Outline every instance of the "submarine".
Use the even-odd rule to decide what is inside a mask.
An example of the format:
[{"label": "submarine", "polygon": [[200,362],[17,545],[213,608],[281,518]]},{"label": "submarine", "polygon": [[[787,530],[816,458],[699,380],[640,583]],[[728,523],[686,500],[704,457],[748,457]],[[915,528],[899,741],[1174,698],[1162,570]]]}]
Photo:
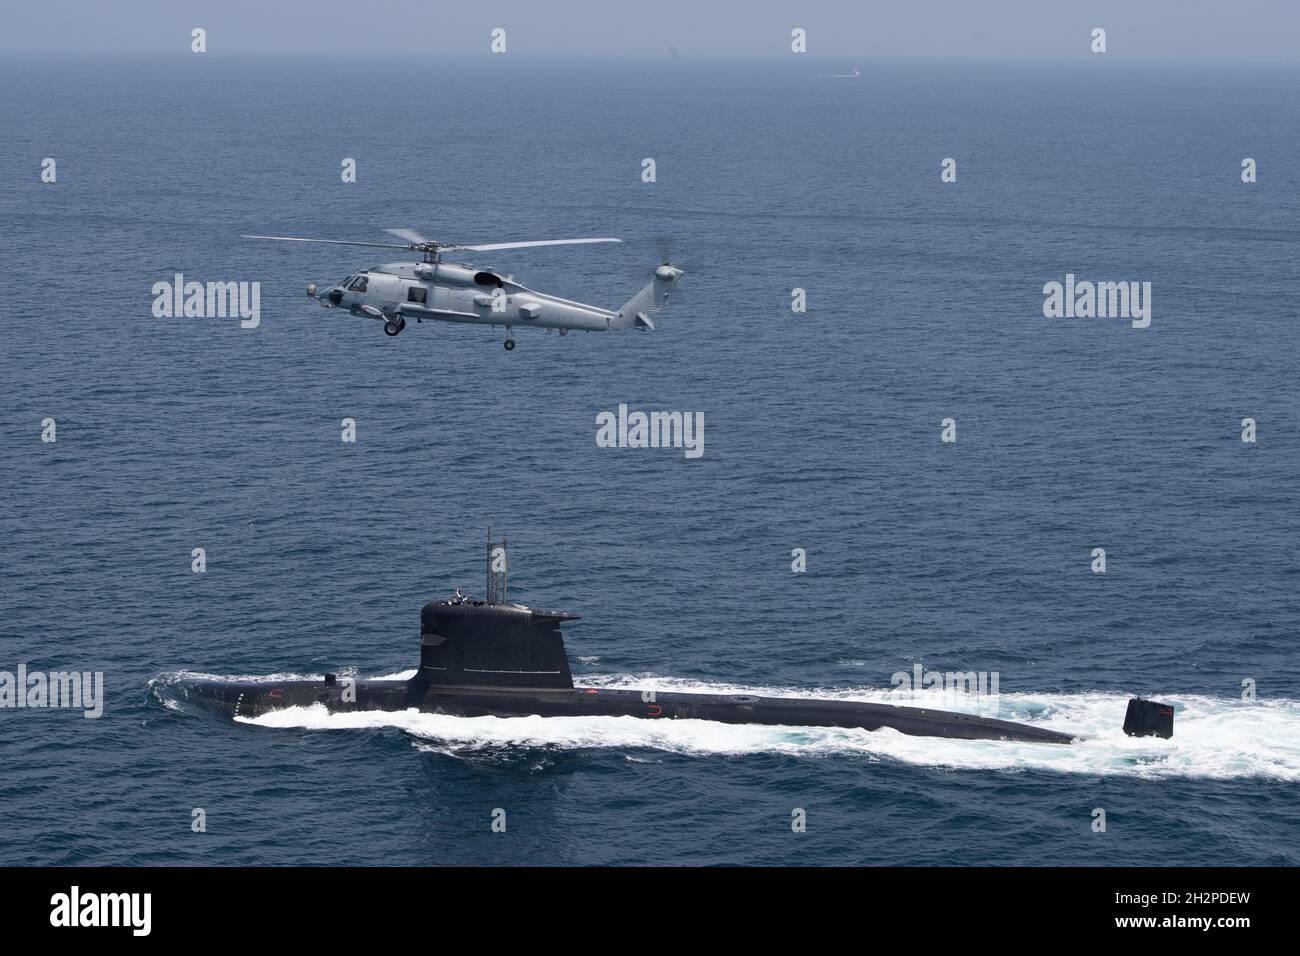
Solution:
[{"label": "submarine", "polygon": [[[539,610],[508,601],[504,538],[499,544],[488,543],[487,597],[476,601],[457,592],[448,600],[426,603],[421,610],[419,670],[409,679],[352,680],[326,673],[322,680],[254,681],[207,679],[179,682],[177,696],[233,718],[252,718],[285,708],[323,705],[329,712],[414,710],[462,717],[585,716],[631,717],[652,720],[690,719],[745,724],[860,728],[870,731],[888,728],[910,735],[975,740],[994,740],[1064,745],[1080,738],[1068,733],[995,718],[925,708],[865,702],[574,686],[560,625],[581,617],[569,612]],[[1171,737],[1174,709],[1169,705],[1134,697],[1129,702],[1123,729],[1130,735]]]}]

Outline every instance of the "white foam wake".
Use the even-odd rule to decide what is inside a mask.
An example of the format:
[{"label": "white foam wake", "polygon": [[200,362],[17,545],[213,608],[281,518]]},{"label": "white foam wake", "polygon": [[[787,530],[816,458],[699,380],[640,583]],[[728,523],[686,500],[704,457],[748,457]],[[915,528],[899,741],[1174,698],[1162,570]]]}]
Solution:
[{"label": "white foam wake", "polygon": [[[1041,770],[1085,774],[1226,779],[1256,777],[1300,781],[1300,701],[1279,700],[1250,703],[1206,697],[1169,695],[1178,706],[1174,739],[1128,738],[1121,730],[1128,695],[1108,693],[1075,694],[1001,694],[997,712],[981,707],[978,712],[1079,735],[1082,739],[1071,746],[906,736],[893,730],[869,731],[854,729],[724,724],[697,720],[652,720],[629,717],[574,717],[464,718],[413,711],[329,713],[322,707],[291,708],[244,721],[266,727],[324,729],[398,728],[412,735],[421,749],[460,755],[511,747],[530,748],[653,750],[698,756],[777,753],[806,757],[858,756],[928,766],[976,770]],[[666,678],[586,678],[583,683],[705,692],[821,697],[938,706],[939,700],[912,701],[886,691],[862,689],[821,692],[712,685]],[[973,709],[945,699],[948,709]]]}]

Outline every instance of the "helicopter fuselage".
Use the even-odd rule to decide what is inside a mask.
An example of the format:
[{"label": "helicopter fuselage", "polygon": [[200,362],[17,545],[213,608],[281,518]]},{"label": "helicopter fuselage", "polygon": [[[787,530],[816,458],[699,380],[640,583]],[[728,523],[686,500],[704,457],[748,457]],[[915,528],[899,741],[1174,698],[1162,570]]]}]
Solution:
[{"label": "helicopter fuselage", "polygon": [[681,275],[680,270],[664,265],[655,270],[655,279],[619,312],[532,290],[505,275],[465,265],[442,262],[398,262],[354,272],[339,283],[318,292],[313,284],[307,292],[324,306],[345,309],[353,314],[383,321],[388,335],[396,335],[405,327],[407,318],[505,327],[508,335],[513,326],[545,329],[597,331],[625,328],[653,329],[653,324],[645,313],[659,309],[667,297],[667,289]]},{"label": "helicopter fuselage", "polygon": [[579,246],[623,242],[616,237],[590,237],[465,244],[454,244],[430,240],[411,229],[384,230],[406,242],[400,244],[290,236],[243,234],[243,238],[268,241],[400,249],[423,254],[423,261],[398,262],[359,271],[318,293],[315,283],[308,286],[307,294],[322,304],[383,321],[385,334],[396,337],[406,326],[408,318],[506,327],[505,349],[514,349],[513,326],[546,329],[596,331],[631,329],[650,332],[656,327],[650,315],[666,306],[671,289],[684,272],[667,261],[655,268],[652,280],[616,311],[538,292],[492,270],[443,261],[443,255],[455,251],[481,252],[559,246]]}]

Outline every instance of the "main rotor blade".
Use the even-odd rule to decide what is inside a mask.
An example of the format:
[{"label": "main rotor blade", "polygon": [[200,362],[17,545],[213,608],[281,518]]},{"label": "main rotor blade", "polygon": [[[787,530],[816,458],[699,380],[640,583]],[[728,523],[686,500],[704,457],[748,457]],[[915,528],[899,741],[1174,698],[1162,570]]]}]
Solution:
[{"label": "main rotor blade", "polygon": [[251,235],[241,235],[241,238],[263,240],[286,241],[309,243],[334,244],[399,249],[408,249],[408,245],[353,241],[308,238],[275,236]]},{"label": "main rotor blade", "polygon": [[482,251],[549,246],[603,243],[622,243],[620,238],[579,238],[573,239],[531,241],[467,245],[454,245],[443,247],[444,250],[461,250]]},{"label": "main rotor blade", "polygon": [[385,229],[384,231],[414,244],[425,244],[429,242],[424,236],[414,230],[403,228],[397,228],[395,229]]}]

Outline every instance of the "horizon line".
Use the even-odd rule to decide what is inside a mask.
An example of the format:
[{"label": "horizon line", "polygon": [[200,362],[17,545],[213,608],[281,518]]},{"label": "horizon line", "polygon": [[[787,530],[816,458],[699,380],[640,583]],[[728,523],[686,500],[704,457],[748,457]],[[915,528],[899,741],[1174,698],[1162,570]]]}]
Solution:
[{"label": "horizon line", "polygon": [[[936,54],[802,53],[754,51],[697,53],[685,52],[651,52],[535,51],[501,54],[484,51],[340,51],[321,49],[236,48],[197,54],[185,49],[150,47],[127,48],[119,47],[0,47],[0,53],[37,55],[98,56],[124,59],[143,56],[173,58],[200,56],[220,59],[230,57],[274,58],[283,57],[348,60],[528,59],[533,60],[608,60],[631,59],[670,62],[680,60],[699,62],[749,60],[785,60],[793,65],[801,60],[829,61],[853,61],[859,66],[883,63],[926,62],[982,63],[1074,63],[1094,60],[1100,55],[1085,52],[1057,55],[1031,54]],[[1130,55],[1107,53],[1104,57],[1128,64],[1285,65],[1300,65],[1300,55],[1284,57],[1259,57],[1179,55]]]}]

